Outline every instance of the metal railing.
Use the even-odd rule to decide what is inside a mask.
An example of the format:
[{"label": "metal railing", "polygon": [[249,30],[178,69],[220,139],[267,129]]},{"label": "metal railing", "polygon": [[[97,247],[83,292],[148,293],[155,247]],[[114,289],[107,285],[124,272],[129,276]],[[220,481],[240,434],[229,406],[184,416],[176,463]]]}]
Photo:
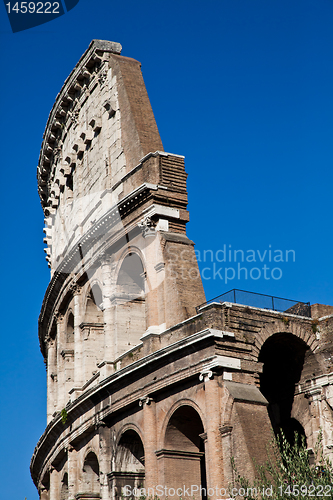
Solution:
[{"label": "metal railing", "polygon": [[206,305],[216,302],[222,303],[223,302],[227,302],[255,307],[265,309],[288,313],[307,317],[311,317],[311,311],[310,302],[304,302],[278,297],[252,292],[237,289],[233,289],[208,301],[200,305],[196,309],[198,314],[199,309]]}]

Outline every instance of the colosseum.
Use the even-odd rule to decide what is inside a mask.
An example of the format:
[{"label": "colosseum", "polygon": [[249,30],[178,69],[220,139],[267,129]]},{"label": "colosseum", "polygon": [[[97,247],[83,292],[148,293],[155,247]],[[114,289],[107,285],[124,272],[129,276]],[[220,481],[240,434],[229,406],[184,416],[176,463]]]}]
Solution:
[{"label": "colosseum", "polygon": [[253,302],[249,293],[236,301],[236,292],[212,301],[206,301],[192,240],[186,236],[186,224],[189,220],[184,156],[164,152],[138,61],[121,55],[121,44],[94,39],[64,84],[50,113],[43,138],[37,173],[39,193],[45,217],[45,251],[51,275],[39,318],[39,340],[47,371],[47,426],[36,447],[31,462],[31,474],[42,500],[115,500],[132,496],[143,487],[150,497],[217,500],[233,480],[232,456],[239,471],[250,478],[254,475],[253,458],[262,463],[273,430],[282,429],[291,441],[295,430],[304,435],[309,449],[313,449],[321,428],[325,454],[333,459],[333,306],[285,302],[283,307],[275,307],[273,298],[266,307]]}]

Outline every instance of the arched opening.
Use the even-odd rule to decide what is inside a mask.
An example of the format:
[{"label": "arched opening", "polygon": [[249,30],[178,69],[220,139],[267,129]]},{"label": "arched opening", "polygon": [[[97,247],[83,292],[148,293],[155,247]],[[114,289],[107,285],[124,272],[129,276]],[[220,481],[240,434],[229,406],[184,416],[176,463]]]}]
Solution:
[{"label": "arched opening", "polygon": [[69,312],[67,319],[65,334],[65,342],[64,348],[61,353],[64,361],[63,367],[65,376],[65,383],[66,385],[65,390],[65,394],[67,397],[69,390],[73,387],[74,377],[74,316],[72,312]]},{"label": "arched opening", "polygon": [[129,253],[124,259],[119,272],[117,281],[118,289],[119,293],[120,293],[127,298],[133,299],[137,297],[141,297],[144,293],[144,271],[142,263],[140,258],[137,254],[133,253]]},{"label": "arched opening", "polygon": [[82,470],[80,481],[80,493],[75,497],[79,500],[84,498],[95,499],[100,498],[99,468],[98,458],[94,452],[89,452],[85,458]]},{"label": "arched opening", "polygon": [[84,355],[83,360],[85,381],[87,381],[97,372],[97,364],[103,361],[104,351],[104,334],[103,301],[102,291],[96,283],[88,292],[85,311],[84,321],[80,326],[84,343],[83,349]]},{"label": "arched opening", "polygon": [[68,475],[69,474],[65,473],[61,482],[60,495],[60,500],[68,500]]},{"label": "arched opening", "polygon": [[165,479],[164,484],[169,488],[189,488],[193,485],[197,485],[202,487],[201,494],[200,491],[191,496],[196,499],[203,498],[207,498],[203,491],[207,489],[204,444],[204,428],[200,417],[196,410],[190,406],[185,405],[178,408],[172,415],[168,423],[166,430],[164,444],[164,449],[158,453],[159,460],[163,460],[164,476]]},{"label": "arched opening", "polygon": [[263,363],[263,372],[260,376],[260,388],[262,393],[269,402],[268,411],[273,429],[276,435],[282,430],[290,444],[294,444],[295,434],[297,431],[299,442],[305,434],[301,424],[291,416],[294,399],[295,385],[300,381],[308,348],[304,341],[293,335],[285,333],[278,333],[268,338],[261,348],[259,357],[259,361]]},{"label": "arched opening", "polygon": [[73,344],[74,342],[74,316],[72,312],[71,311],[69,315],[68,315],[66,331],[66,343],[69,344]]},{"label": "arched opening", "polygon": [[103,300],[102,293],[99,286],[96,283],[91,289],[87,297],[86,307],[85,314],[85,322],[92,323],[98,323],[103,322],[103,313],[102,308]]},{"label": "arched opening", "polygon": [[135,488],[143,488],[144,486],[145,471],[144,464],[144,449],[142,441],[138,433],[131,429],[123,433],[119,441],[115,457],[115,470],[111,474],[111,479],[114,498],[120,498],[125,495],[123,489],[126,485],[130,486],[131,492]]},{"label": "arched opening", "polygon": [[146,329],[145,296],[145,281],[143,264],[139,256],[135,252],[127,255],[123,261],[118,274],[117,283],[117,295],[116,299],[117,307],[116,317],[117,331],[117,354],[119,355],[127,351],[139,343],[141,337]]}]

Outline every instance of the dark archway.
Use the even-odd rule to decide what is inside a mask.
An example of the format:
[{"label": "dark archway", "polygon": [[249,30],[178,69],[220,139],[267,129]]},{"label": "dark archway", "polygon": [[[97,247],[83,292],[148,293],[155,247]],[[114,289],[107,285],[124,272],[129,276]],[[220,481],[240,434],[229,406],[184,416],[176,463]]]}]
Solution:
[{"label": "dark archway", "polygon": [[[160,455],[164,462],[164,469],[165,485],[168,488],[187,488],[194,484],[202,487],[202,491],[207,489],[204,444],[204,428],[200,417],[197,411],[191,406],[185,405],[178,408],[171,416],[166,429],[165,435],[164,448],[161,452]],[[206,495],[198,492],[196,495],[191,495],[195,498],[200,498],[205,499]]]},{"label": "dark archway", "polygon": [[77,499],[86,498],[87,493],[93,498],[99,498],[100,489],[99,476],[99,463],[96,454],[93,452],[89,452],[86,457],[83,465],[81,478],[80,485],[80,492],[84,496],[77,495]]},{"label": "dark archway", "polygon": [[295,432],[297,432],[300,441],[305,434],[301,424],[291,416],[295,390],[295,385],[300,381],[304,365],[304,362],[308,347],[304,341],[293,335],[288,333],[277,333],[266,340],[261,349],[259,357],[259,361],[263,363],[263,372],[260,376],[260,388],[262,393],[269,402],[268,411],[273,429],[276,435],[282,430],[290,444],[294,444]]},{"label": "dark archway", "polygon": [[113,493],[113,497],[118,499],[124,497],[124,490],[125,486],[129,486],[132,492],[135,488],[139,489],[144,487],[145,470],[144,463],[144,449],[142,441],[140,437],[136,431],[129,429],[122,434],[117,447],[115,457],[115,471],[111,473],[111,478]]},{"label": "dark archway", "polygon": [[68,316],[66,330],[66,343],[70,343],[73,344],[74,342],[74,316],[72,312],[70,312]]}]

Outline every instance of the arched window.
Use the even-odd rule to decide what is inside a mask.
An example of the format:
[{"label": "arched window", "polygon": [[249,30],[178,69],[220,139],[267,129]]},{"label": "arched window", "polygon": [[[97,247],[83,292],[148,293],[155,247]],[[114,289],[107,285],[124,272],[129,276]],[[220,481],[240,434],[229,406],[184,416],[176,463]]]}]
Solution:
[{"label": "arched window", "polygon": [[118,277],[117,283],[118,287],[118,293],[123,295],[125,299],[128,298],[132,300],[136,298],[142,297],[144,294],[144,271],[142,263],[140,257],[134,253],[130,253],[124,259],[119,272]]},{"label": "arched window", "polygon": [[145,475],[144,462],[144,448],[140,436],[133,430],[127,430],[121,437],[118,444],[115,459],[115,471],[111,475],[111,479],[114,498],[120,499],[123,495],[123,488],[128,484],[133,492],[134,488],[140,488],[144,487],[144,479]]},{"label": "arched window", "polygon": [[117,354],[118,356],[130,349],[139,343],[141,337],[146,330],[145,290],[145,284],[144,269],[140,258],[135,252],[127,255],[123,261],[118,275],[117,284],[117,296],[116,300],[117,308],[116,313],[117,335]]},{"label": "arched window", "polygon": [[[175,489],[179,488],[188,487],[192,485],[201,485],[203,489],[206,489],[206,474],[204,444],[202,437],[204,430],[202,422],[200,417],[196,410],[190,406],[185,405],[178,408],[172,415],[168,423],[166,430],[164,444],[164,449],[158,452],[159,459],[163,460],[165,484]],[[198,493],[195,498],[206,498],[206,496]]]},{"label": "arched window", "polygon": [[88,295],[86,305],[85,318],[85,322],[90,323],[98,323],[103,322],[103,313],[102,309],[103,305],[102,304],[103,302],[102,293],[99,286],[96,283],[91,289]]},{"label": "arched window", "polygon": [[101,289],[96,283],[88,292],[87,296],[84,319],[80,326],[84,343],[83,348],[83,364],[84,382],[90,380],[97,370],[97,364],[103,361],[104,353],[104,328],[103,307],[102,303],[103,299]]},{"label": "arched window", "polygon": [[87,494],[91,494],[94,498],[93,494],[99,494],[100,490],[99,475],[99,465],[97,457],[94,452],[89,452],[86,457],[83,465],[81,478],[80,485],[80,493],[84,495],[84,496],[77,495],[77,498],[86,498]]},{"label": "arched window", "polygon": [[71,312],[68,316],[66,331],[66,343],[74,343],[74,317],[72,313]]}]

